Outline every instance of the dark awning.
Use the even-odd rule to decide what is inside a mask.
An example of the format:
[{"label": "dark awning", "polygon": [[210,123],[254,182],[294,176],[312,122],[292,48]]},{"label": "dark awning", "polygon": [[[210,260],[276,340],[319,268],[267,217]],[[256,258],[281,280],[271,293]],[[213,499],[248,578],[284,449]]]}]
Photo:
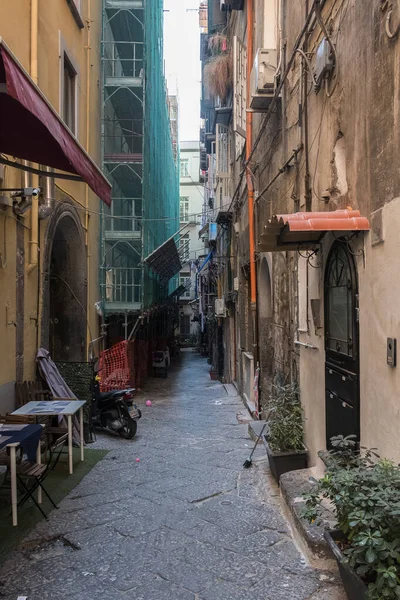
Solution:
[{"label": "dark awning", "polygon": [[181,285],[177,287],[168,297],[170,299],[181,296],[184,292],[185,294],[186,289],[184,285]]},{"label": "dark awning", "polygon": [[182,267],[176,244],[173,238],[170,238],[156,249],[147,257],[142,261],[146,264],[164,280],[169,280],[180,271]]},{"label": "dark awning", "polygon": [[111,205],[111,186],[98,167],[86,152],[9,49],[0,37],[0,152],[22,159],[78,175],[106,204]]},{"label": "dark awning", "polygon": [[308,212],[278,215],[272,217],[264,228],[257,250],[261,252],[267,252],[314,248],[328,231],[342,232],[347,231],[370,231],[370,225],[368,219],[361,216],[359,210],[337,210],[329,212]]}]

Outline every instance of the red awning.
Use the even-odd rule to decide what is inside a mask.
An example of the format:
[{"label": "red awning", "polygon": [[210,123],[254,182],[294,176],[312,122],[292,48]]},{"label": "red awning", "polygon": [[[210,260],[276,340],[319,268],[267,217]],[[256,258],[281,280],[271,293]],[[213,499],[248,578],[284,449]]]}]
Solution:
[{"label": "red awning", "polygon": [[111,205],[111,186],[98,167],[86,152],[5,44],[0,37],[0,152],[22,159],[78,175],[106,204]]},{"label": "red awning", "polygon": [[290,214],[274,215],[268,222],[260,239],[258,251],[263,252],[303,249],[313,249],[328,231],[342,232],[347,231],[370,231],[370,225],[368,219],[361,216],[359,210],[337,210],[330,212],[307,212]]}]

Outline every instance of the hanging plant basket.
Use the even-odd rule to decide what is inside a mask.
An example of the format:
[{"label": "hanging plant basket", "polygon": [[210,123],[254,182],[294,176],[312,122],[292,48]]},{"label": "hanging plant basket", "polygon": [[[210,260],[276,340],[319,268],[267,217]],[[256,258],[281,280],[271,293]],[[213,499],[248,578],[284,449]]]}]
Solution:
[{"label": "hanging plant basket", "polygon": [[233,84],[233,71],[232,54],[229,52],[225,52],[214,56],[207,62],[204,68],[204,83],[211,96],[218,97],[224,102],[227,97],[229,92]]}]

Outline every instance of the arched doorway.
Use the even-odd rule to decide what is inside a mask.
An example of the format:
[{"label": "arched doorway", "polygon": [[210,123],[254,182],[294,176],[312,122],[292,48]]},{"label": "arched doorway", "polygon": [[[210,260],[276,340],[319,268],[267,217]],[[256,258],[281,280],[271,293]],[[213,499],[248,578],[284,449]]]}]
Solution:
[{"label": "arched doorway", "polygon": [[359,360],[359,330],[357,309],[358,301],[357,276],[355,264],[345,242],[337,241],[332,247],[328,258],[325,275],[325,340],[326,362],[326,433],[327,447],[330,448],[330,438],[336,435],[356,435],[358,440],[360,436]]},{"label": "arched doorway", "polygon": [[258,310],[259,332],[259,345],[260,349],[259,356],[261,373],[260,371],[260,401],[263,409],[266,407],[271,388],[273,373],[273,341],[272,318],[273,313],[271,273],[267,258],[264,256],[261,260],[258,276]]},{"label": "arched doorway", "polygon": [[71,206],[54,214],[49,227],[45,261],[46,265],[43,307],[43,327],[42,344],[47,347],[53,360],[58,361],[77,362],[86,360],[86,298],[87,290],[86,267],[86,254],[82,227],[79,218]]}]

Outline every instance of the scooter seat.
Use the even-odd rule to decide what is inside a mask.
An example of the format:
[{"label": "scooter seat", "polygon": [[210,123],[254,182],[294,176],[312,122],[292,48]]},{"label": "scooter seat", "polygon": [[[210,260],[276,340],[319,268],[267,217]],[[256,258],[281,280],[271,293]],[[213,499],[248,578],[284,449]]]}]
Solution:
[{"label": "scooter seat", "polygon": [[135,388],[126,388],[128,389],[120,390],[115,390],[108,392],[103,392],[99,394],[99,399],[100,401],[104,401],[112,399],[118,397],[123,396],[126,394],[132,394],[135,390]]}]

